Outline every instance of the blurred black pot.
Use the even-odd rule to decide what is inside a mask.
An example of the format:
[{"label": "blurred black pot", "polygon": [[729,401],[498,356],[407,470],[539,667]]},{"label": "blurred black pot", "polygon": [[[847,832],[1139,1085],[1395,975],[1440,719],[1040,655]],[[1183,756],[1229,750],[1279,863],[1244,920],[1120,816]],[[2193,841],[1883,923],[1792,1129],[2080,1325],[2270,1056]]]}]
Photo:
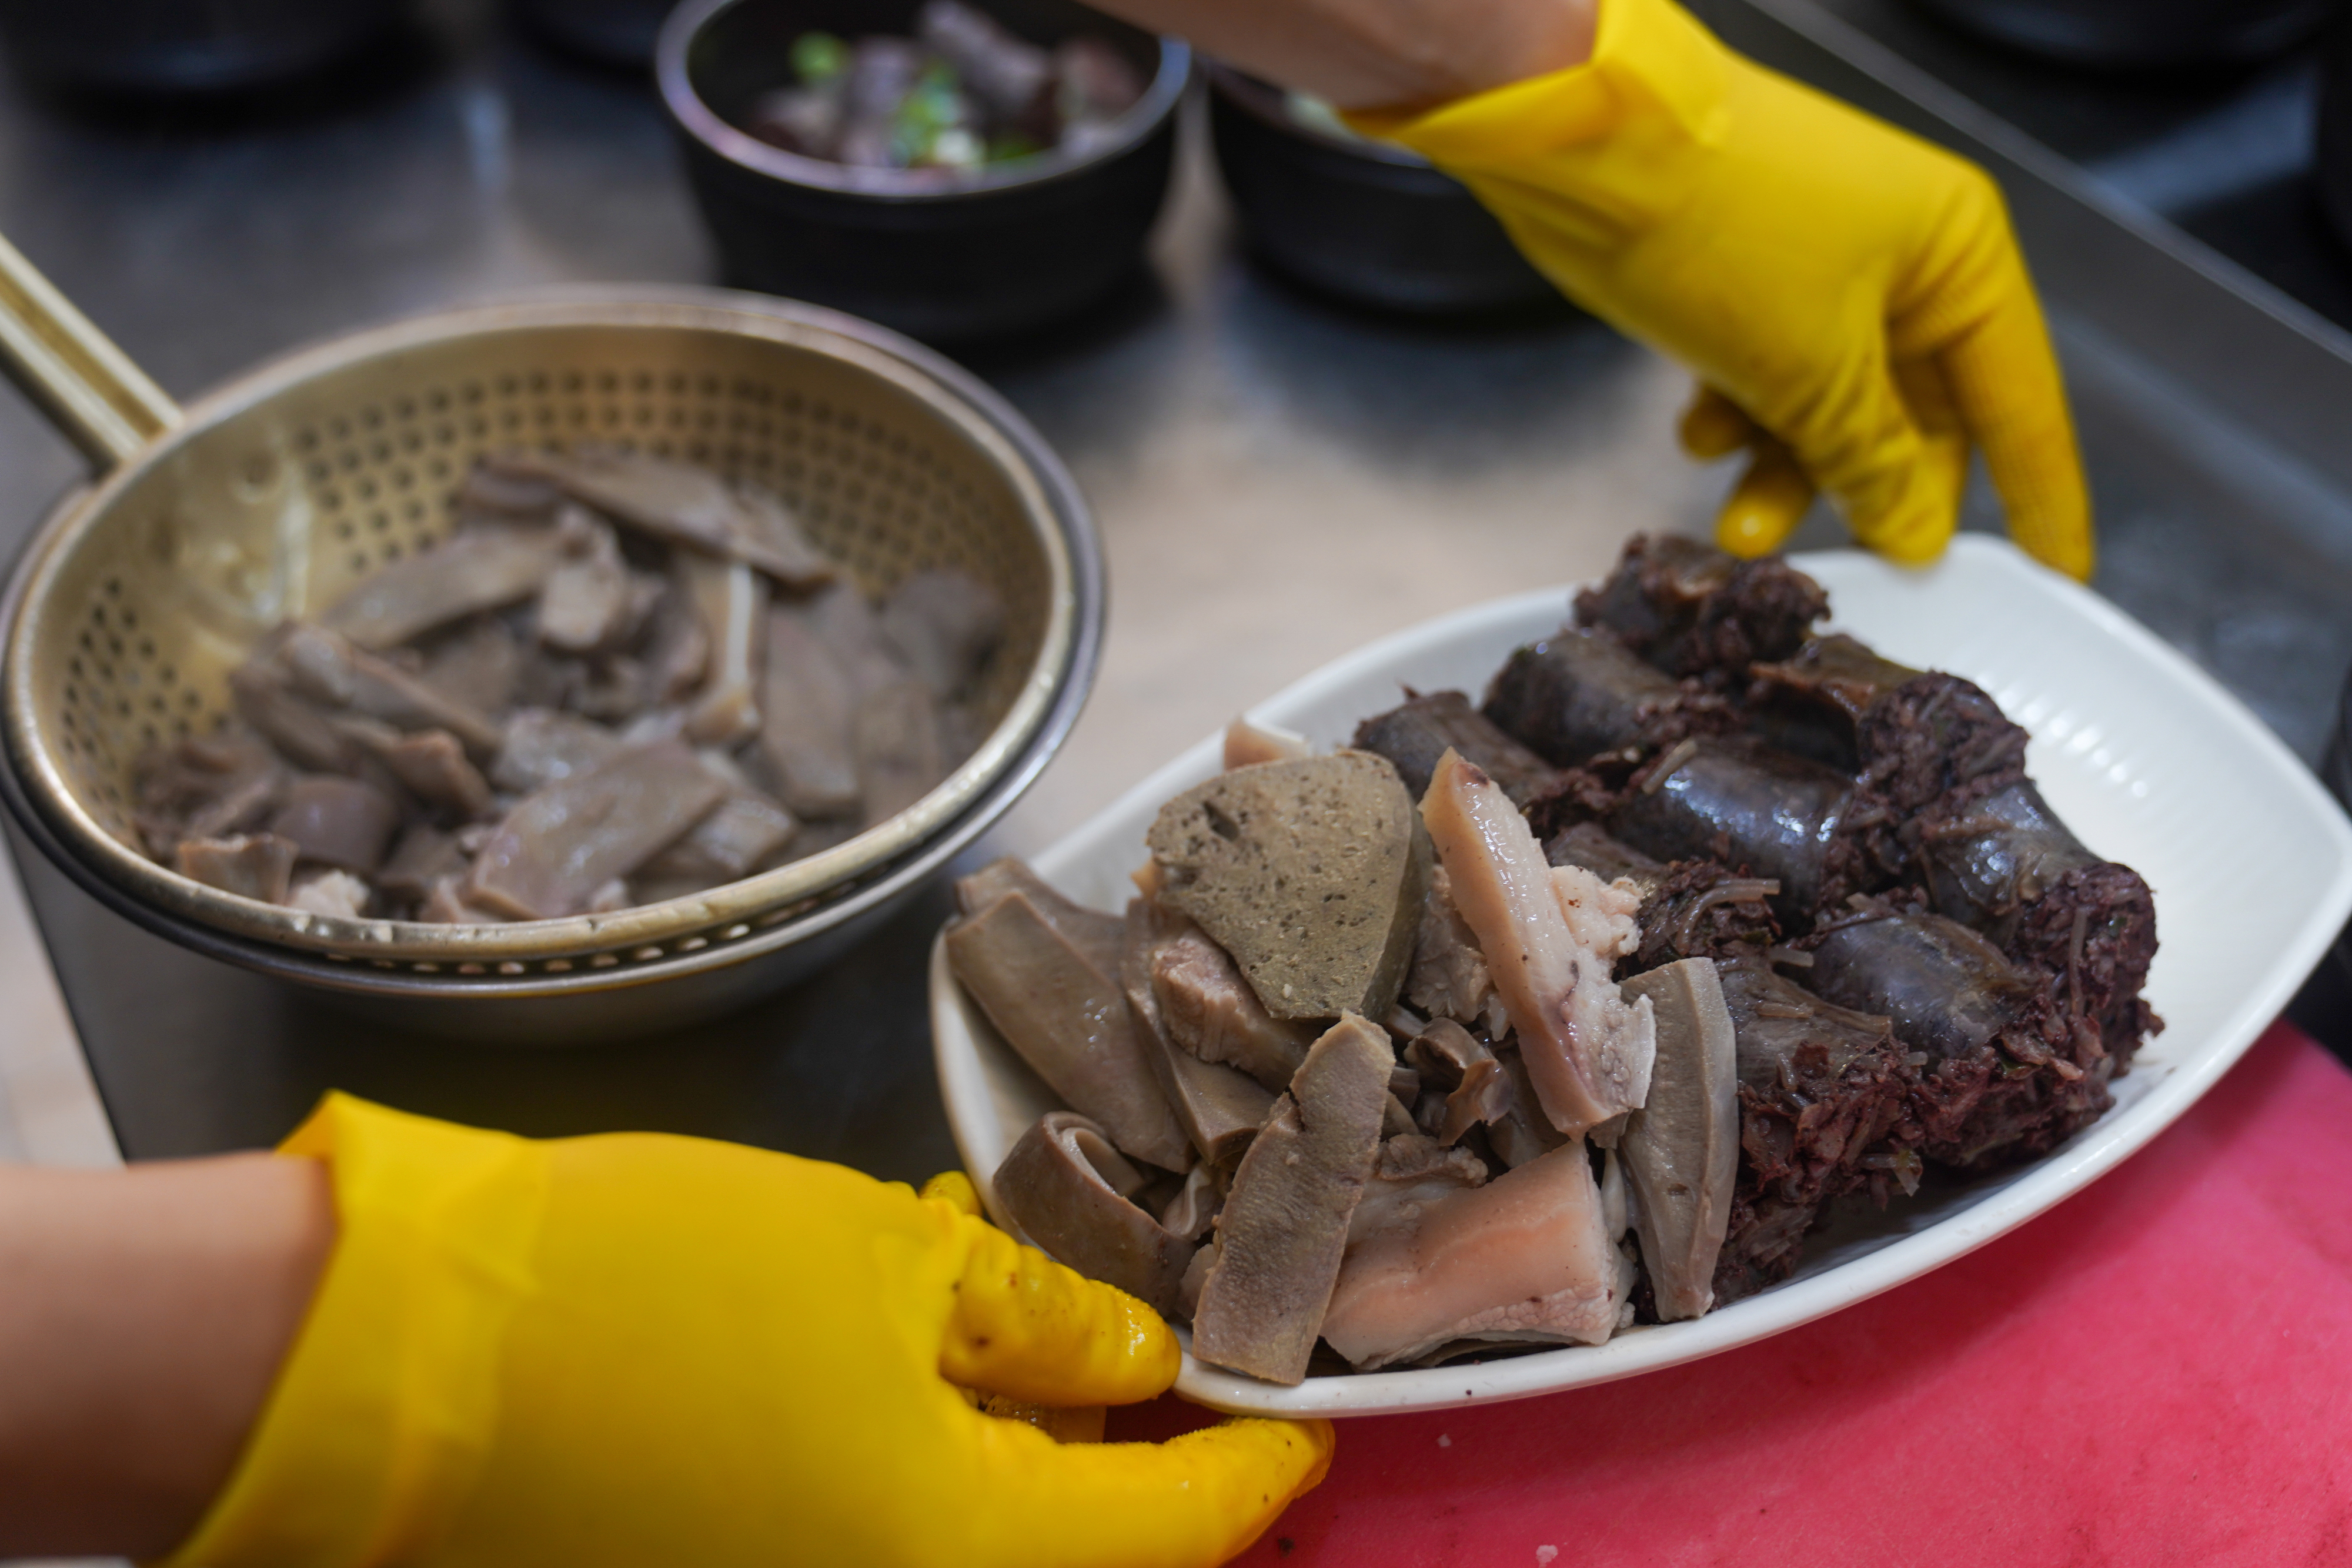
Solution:
[{"label": "blurred black pot", "polygon": [[565,51],[608,66],[644,68],[652,62],[660,28],[672,7],[672,0],[512,0],[512,11],[529,30]]},{"label": "blurred black pot", "polygon": [[275,86],[345,60],[385,32],[405,9],[404,0],[0,0],[0,44],[17,70],[45,84],[73,90],[131,95],[224,93]]},{"label": "blurred black pot", "polygon": [[1103,143],[1080,153],[1058,150],[978,172],[950,186],[920,171],[855,168],[790,153],[755,139],[730,123],[755,97],[786,81],[792,41],[812,28],[846,36],[911,33],[919,0],[687,0],[665,25],[656,51],[656,75],[665,103],[683,139],[690,183],[719,247],[727,283],[833,306],[929,341],[958,343],[1012,336],[1070,315],[1100,299],[1134,272],[1169,184],[1177,111],[1190,71],[1190,49],[1111,20],[1070,0],[992,0],[985,9],[1008,29],[1042,45],[1089,32],[1120,50],[1148,79],[1148,90]]},{"label": "blurred black pot", "polygon": [[2122,70],[2239,67],[2277,54],[2307,39],[2338,9],[2338,0],[1916,0],[1918,5],[1958,26],[2037,57],[2066,64]]},{"label": "blurred black pot", "polygon": [[[2318,194],[2323,210],[2342,243],[2352,247],[2352,14],[2346,15],[2330,30],[2323,45],[2323,82],[2317,125],[2315,157]],[[2352,762],[2347,762],[2347,780],[2352,780]],[[2339,798],[2352,800],[2352,794],[2339,789]]]},{"label": "blurred black pot", "polygon": [[1216,158],[1254,251],[1276,270],[1311,288],[1375,308],[1420,313],[1488,312],[1559,300],[1557,290],[1521,256],[1498,223],[1461,183],[1405,150],[1301,122],[1279,90],[1221,64],[1206,64]]}]

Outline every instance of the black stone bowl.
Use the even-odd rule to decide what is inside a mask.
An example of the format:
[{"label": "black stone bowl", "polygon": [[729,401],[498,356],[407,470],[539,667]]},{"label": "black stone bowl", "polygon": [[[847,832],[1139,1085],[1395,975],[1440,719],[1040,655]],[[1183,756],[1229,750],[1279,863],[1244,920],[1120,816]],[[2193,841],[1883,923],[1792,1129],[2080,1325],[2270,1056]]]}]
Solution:
[{"label": "black stone bowl", "polygon": [[1090,32],[1125,53],[1150,84],[1105,143],[1080,153],[1058,150],[948,181],[936,172],[855,168],[787,152],[753,138],[732,123],[757,96],[788,80],[787,51],[802,32],[911,35],[918,0],[687,0],[665,24],[655,57],[658,87],[683,142],[689,181],[719,248],[727,284],[829,305],[937,344],[1008,338],[1072,314],[1105,297],[1135,271],[1169,184],[1178,110],[1191,68],[1189,47],[1118,23],[1070,0],[990,0],[988,12],[1011,30],[1040,45]]},{"label": "black stone bowl", "polygon": [[1274,270],[1312,289],[1376,309],[1423,314],[1475,313],[1513,309],[1559,299],[1556,289],[1521,256],[1499,224],[1463,184],[1402,148],[1338,134],[1298,120],[1279,90],[1220,63],[1207,64],[1215,154],[1254,253]]},{"label": "black stone bowl", "polygon": [[2339,0],[1916,0],[1922,7],[1958,27],[2042,59],[2108,70],[2229,68],[2265,58],[2304,42],[2338,9]]}]

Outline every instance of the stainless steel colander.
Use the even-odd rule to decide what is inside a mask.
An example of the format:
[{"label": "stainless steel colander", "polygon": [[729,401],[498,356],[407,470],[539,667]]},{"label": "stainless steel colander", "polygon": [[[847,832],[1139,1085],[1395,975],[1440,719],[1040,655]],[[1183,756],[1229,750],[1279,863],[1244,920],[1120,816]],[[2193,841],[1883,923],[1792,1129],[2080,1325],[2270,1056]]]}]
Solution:
[{"label": "stainless steel colander", "polygon": [[[603,289],[442,312],[359,333],[266,364],[181,410],[0,241],[0,360],[92,460],[95,480],[59,505],[26,549],[0,608],[7,796],[31,836],[81,884],[137,922],[213,956],[407,1012],[436,1031],[511,1040],[601,1039],[706,1015],[803,976],[885,915],[1011,804],[1065,738],[1092,679],[1103,611],[1102,570],[1090,520],[1070,478],[1034,431],[999,398],[937,355],[874,325],[808,306],[708,289]],[[928,566],[960,566],[1003,598],[1010,630],[982,701],[992,731],[950,778],[912,808],[822,853],[716,890],[614,915],[476,927],[322,917],[207,888],[147,859],[130,823],[131,767],[143,750],[226,721],[228,671],[278,621],[324,607],[380,564],[430,547],[450,528],[453,488],[482,452],[588,440],[627,445],[763,482],[793,504],[812,538],[871,594]]]}]

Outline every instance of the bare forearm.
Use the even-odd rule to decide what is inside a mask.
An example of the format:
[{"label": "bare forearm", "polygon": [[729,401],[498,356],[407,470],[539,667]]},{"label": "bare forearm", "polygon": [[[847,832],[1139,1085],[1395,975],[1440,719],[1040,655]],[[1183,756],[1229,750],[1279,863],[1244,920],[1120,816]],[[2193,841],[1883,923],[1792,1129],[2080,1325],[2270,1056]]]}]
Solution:
[{"label": "bare forearm", "polygon": [[1343,108],[1402,107],[1443,100],[1579,64],[1591,53],[1598,0],[1092,0],[1099,8],[1154,31],[1182,35],[1213,56],[1280,85],[1322,97]]},{"label": "bare forearm", "polygon": [[92,1174],[0,1167],[0,1554],[163,1553],[184,1538],[226,1478],[306,1311],[333,1239],[334,1225],[324,1174],[313,1161],[253,1155]]}]

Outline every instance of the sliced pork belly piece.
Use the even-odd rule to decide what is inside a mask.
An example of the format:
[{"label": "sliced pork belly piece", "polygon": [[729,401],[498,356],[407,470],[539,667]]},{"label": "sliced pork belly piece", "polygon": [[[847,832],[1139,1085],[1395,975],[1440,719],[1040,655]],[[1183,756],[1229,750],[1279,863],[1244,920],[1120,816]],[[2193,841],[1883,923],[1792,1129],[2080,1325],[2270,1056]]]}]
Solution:
[{"label": "sliced pork belly piece", "polygon": [[1579,867],[1549,867],[1524,817],[1484,772],[1449,751],[1436,769],[1422,811],[1462,917],[1475,936],[1508,1011],[1526,1065],[1546,1114],[1559,1131],[1573,1135],[1643,1104],[1655,1044],[1651,1009],[1645,998],[1628,1003],[1611,977],[1614,959],[1633,946],[1638,898],[1632,889],[1602,883]]},{"label": "sliced pork belly piece", "polygon": [[1408,790],[1418,800],[1426,789],[1437,762],[1449,747],[1486,770],[1520,807],[1557,785],[1559,771],[1479,712],[1460,691],[1444,691],[1411,696],[1404,704],[1360,723],[1351,743],[1358,748],[1384,756],[1395,766]]},{"label": "sliced pork belly piece", "polygon": [[368,649],[385,649],[478,612],[516,604],[539,593],[562,559],[562,549],[552,528],[487,526],[464,528],[434,549],[374,570],[320,618],[321,625]]},{"label": "sliced pork belly piece", "polygon": [[1100,969],[1088,951],[1073,942],[1023,894],[1012,893],[949,927],[945,939],[950,966],[963,987],[1016,1051],[1066,1103],[1101,1125],[1123,1153],[1169,1170],[1184,1170],[1193,1162],[1192,1147],[1167,1103],[1146,1055],[1151,1046],[1136,1026],[1116,970]]},{"label": "sliced pork belly piece", "polygon": [[1377,1155],[1393,1052],[1384,1030],[1350,1013],[1320,1038],[1241,1161],[1219,1223],[1217,1254],[1200,1288],[1192,1352],[1203,1361],[1287,1385],[1302,1382],[1346,1249],[1349,1227]]},{"label": "sliced pork belly piece", "polygon": [[1360,1372],[1418,1358],[1455,1339],[1601,1343],[1615,1331],[1626,1301],[1630,1270],[1610,1239],[1585,1145],[1579,1139],[1479,1186],[1427,1183],[1428,1198],[1404,1200],[1349,1244],[1323,1323],[1323,1337]]},{"label": "sliced pork belly piece", "polygon": [[1316,1036],[1313,1029],[1297,1022],[1276,1019],[1267,1012],[1228,955],[1194,925],[1178,915],[1181,929],[1154,948],[1150,962],[1150,987],[1170,1040],[1202,1061],[1224,1064],[1244,1071],[1273,1092],[1286,1088]]},{"label": "sliced pork belly piece", "polygon": [[1146,1176],[1117,1151],[1098,1124],[1076,1113],[1058,1112],[1042,1117],[1017,1141],[993,1176],[994,1193],[1008,1216],[1043,1251],[1082,1274],[1128,1291],[1166,1316],[1181,1314],[1182,1279],[1197,1248],[1197,1235],[1177,1235],[1132,1201],[1146,1185]]},{"label": "sliced pork belly piece", "polygon": [[1160,952],[1198,928],[1154,901],[1138,898],[1128,906],[1119,976],[1138,1032],[1145,1041],[1146,1058],[1170,1105],[1201,1158],[1212,1164],[1223,1164],[1239,1155],[1273,1112],[1274,1096],[1267,1089],[1234,1067],[1209,1061],[1180,1048],[1171,1037],[1152,980]]},{"label": "sliced pork belly piece", "polygon": [[1712,961],[1699,958],[1680,960],[1625,982],[1626,992],[1651,999],[1657,1022],[1657,1051],[1646,1104],[1630,1117],[1619,1145],[1620,1164],[1633,1192],[1642,1253],[1662,1321],[1698,1318],[1714,1304],[1713,1279],[1728,1224],[1738,1167],[1741,1124],[1736,1031]]},{"label": "sliced pork belly piece", "polygon": [[625,877],[684,834],[720,802],[728,791],[687,747],[674,739],[623,751],[599,768],[547,786],[517,804],[478,852],[463,896],[468,902],[520,920],[553,918],[581,912],[597,889],[614,879]]}]

